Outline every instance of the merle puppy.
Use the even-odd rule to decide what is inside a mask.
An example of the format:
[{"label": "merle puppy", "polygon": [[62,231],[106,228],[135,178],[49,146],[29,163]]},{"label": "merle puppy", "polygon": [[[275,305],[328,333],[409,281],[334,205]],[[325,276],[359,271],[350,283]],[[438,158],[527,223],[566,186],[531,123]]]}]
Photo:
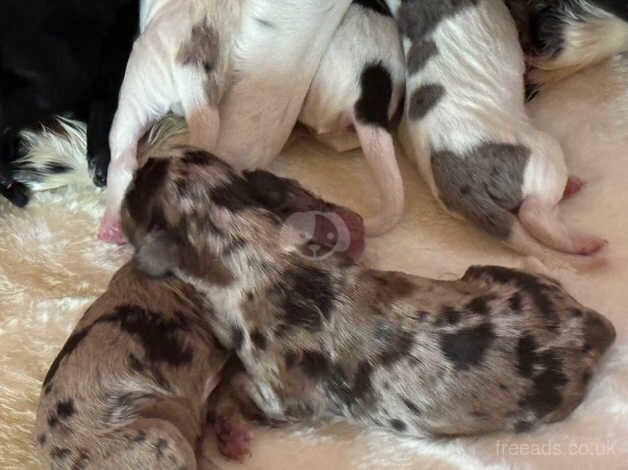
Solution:
[{"label": "merle puppy", "polygon": [[[167,155],[173,158],[151,158],[135,177],[126,196],[122,211],[123,230],[136,249],[135,260],[137,267],[156,277],[170,272],[194,286],[204,299],[209,322],[217,340],[237,354],[249,375],[238,378],[239,389],[270,418],[281,420],[312,420],[323,417],[337,417],[413,436],[469,434],[499,430],[521,430],[565,418],[583,399],[596,364],[615,338],[614,328],[606,318],[580,304],[552,279],[506,268],[478,266],[469,269],[460,281],[444,282],[401,273],[370,270],[340,256],[315,261],[304,255],[297,238],[292,242],[282,234],[281,220],[256,197],[256,173],[240,177],[227,164],[205,152],[180,148]],[[276,177],[276,186],[295,184]]]},{"label": "merle puppy", "polygon": [[228,353],[216,343],[209,329],[196,294],[191,288],[175,278],[152,280],[128,264],[114,275],[106,292],[88,309],[55,359],[44,379],[35,426],[36,446],[46,468],[63,469],[196,469],[198,445],[205,429],[209,395],[218,384]]},{"label": "merle puppy", "polygon": [[[14,162],[21,157],[20,131],[26,128],[36,128],[54,119],[56,114],[69,113],[88,123],[88,163],[94,182],[99,186],[104,186],[110,156],[108,138],[127,61],[139,23],[139,0],[112,0],[105,2],[86,2],[79,0],[46,1],[42,0],[5,0],[0,18],[0,192],[16,205],[23,206],[29,201],[26,187],[14,180]],[[49,171],[65,171],[60,166]]]}]

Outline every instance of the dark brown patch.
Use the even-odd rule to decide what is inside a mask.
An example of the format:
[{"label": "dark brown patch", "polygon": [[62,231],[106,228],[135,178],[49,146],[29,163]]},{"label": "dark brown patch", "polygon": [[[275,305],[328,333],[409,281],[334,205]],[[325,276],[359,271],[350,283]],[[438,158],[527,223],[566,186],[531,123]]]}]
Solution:
[{"label": "dark brown patch", "polygon": [[67,448],[53,447],[50,452],[50,457],[54,460],[62,460],[67,458],[72,454],[71,450]]},{"label": "dark brown patch", "polygon": [[475,327],[463,329],[455,333],[449,333],[441,335],[440,345],[443,353],[454,365],[457,370],[462,371],[478,365],[483,361],[485,352],[488,348],[495,338],[492,325],[489,323],[484,323]]},{"label": "dark brown patch", "polygon": [[489,302],[493,301],[495,296],[487,295],[482,295],[484,296],[479,296],[470,301],[464,308],[476,314],[483,315],[487,315],[490,311]]},{"label": "dark brown patch", "polygon": [[402,401],[404,404],[408,409],[409,410],[416,415],[421,415],[422,413],[421,411],[415,403],[404,397],[401,397]]},{"label": "dark brown patch", "polygon": [[177,61],[183,65],[194,65],[202,68],[209,73],[216,67],[219,52],[220,40],[218,32],[206,24],[200,24],[193,27],[189,39],[182,44],[177,55]]},{"label": "dark brown patch", "polygon": [[56,407],[57,411],[57,415],[60,420],[65,420],[70,418],[74,415],[76,411],[75,409],[74,402],[71,398],[67,400],[58,402]]},{"label": "dark brown patch", "polygon": [[47,438],[46,434],[44,433],[42,433],[37,436],[37,442],[38,442],[40,446],[44,446],[46,442]]},{"label": "dark brown patch", "polygon": [[266,350],[267,344],[267,340],[265,335],[261,332],[262,331],[255,329],[251,335],[251,340],[255,346],[257,348],[263,351]]},{"label": "dark brown patch", "polygon": [[373,371],[373,367],[366,359],[359,362],[354,379],[354,384],[352,389],[354,396],[357,400],[363,399],[371,393],[373,389],[371,378]]},{"label": "dark brown patch", "polygon": [[231,329],[231,344],[233,349],[237,351],[242,347],[244,339],[244,333],[241,327],[232,324]]},{"label": "dark brown patch", "polygon": [[407,428],[406,423],[399,419],[391,419],[390,424],[395,431],[400,432],[405,432]]}]

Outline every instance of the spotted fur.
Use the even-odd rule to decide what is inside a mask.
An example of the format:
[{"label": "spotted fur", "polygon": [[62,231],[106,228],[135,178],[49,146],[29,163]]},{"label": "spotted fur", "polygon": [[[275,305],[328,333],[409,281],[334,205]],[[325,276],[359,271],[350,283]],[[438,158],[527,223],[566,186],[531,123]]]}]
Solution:
[{"label": "spotted fur", "polygon": [[[223,346],[235,352],[250,375],[238,377],[239,389],[271,419],[297,421],[336,417],[409,435],[457,435],[503,430],[518,431],[565,418],[584,398],[588,380],[601,356],[614,340],[615,330],[607,319],[577,302],[558,282],[542,276],[500,267],[478,266],[470,268],[460,280],[445,282],[400,273],[371,270],[351,262],[349,258],[331,258],[316,261],[303,257],[296,245],[282,242],[277,215],[259,203],[247,181],[236,175],[230,167],[210,154],[194,153],[205,160],[190,173],[183,148],[158,161],[164,168],[159,180],[145,178],[152,166],[140,169],[123,206],[123,228],[136,249],[135,262],[141,270],[158,263],[196,288],[204,300],[211,329]],[[176,182],[184,172],[190,175],[186,181],[196,198],[191,199],[176,190]],[[220,188],[229,188],[234,207],[216,203],[214,196]],[[218,266],[230,273],[230,283],[218,284],[211,273]],[[148,194],[147,183],[154,186],[150,199],[139,200],[135,194]],[[241,240],[238,251],[228,249],[233,239]]]}]

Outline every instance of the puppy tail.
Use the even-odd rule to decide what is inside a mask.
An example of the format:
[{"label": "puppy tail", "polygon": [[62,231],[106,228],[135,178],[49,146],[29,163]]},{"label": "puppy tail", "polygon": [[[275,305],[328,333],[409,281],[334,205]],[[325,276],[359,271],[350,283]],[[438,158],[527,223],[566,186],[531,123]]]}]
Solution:
[{"label": "puppy tail", "polygon": [[88,171],[86,156],[86,128],[85,123],[65,117],[58,116],[54,128],[42,127],[41,131],[29,130],[22,131],[20,135],[23,145],[23,156],[13,163],[15,179],[33,191],[44,191],[70,185],[88,186],[92,184]]},{"label": "puppy tail", "polygon": [[367,235],[372,236],[380,235],[390,230],[399,223],[404,211],[404,189],[399,167],[396,157],[395,148],[391,134],[384,128],[376,125],[360,123],[358,119],[354,119],[354,125],[365,156],[370,166],[377,185],[381,201],[378,215],[365,220],[365,227]]}]

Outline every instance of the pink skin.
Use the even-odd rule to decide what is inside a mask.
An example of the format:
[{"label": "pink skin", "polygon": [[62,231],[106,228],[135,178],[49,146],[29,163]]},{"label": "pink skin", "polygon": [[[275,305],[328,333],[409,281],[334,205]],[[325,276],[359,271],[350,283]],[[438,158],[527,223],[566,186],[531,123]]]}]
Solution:
[{"label": "pink skin", "polygon": [[[591,255],[596,253],[602,249],[608,244],[607,240],[596,237],[588,236],[582,236],[577,244],[581,247],[581,248],[578,254],[583,255]],[[579,192],[585,184],[584,181],[577,177],[571,176],[568,179],[563,196],[563,200],[570,198]]]},{"label": "pink skin", "polygon": [[98,235],[98,239],[107,243],[121,245],[127,243],[126,238],[122,232],[120,224],[120,216],[117,214],[105,213],[101,223]]},{"label": "pink skin", "polygon": [[252,436],[247,423],[239,413],[237,412],[229,415],[220,415],[216,417],[214,425],[218,443],[218,447],[222,455],[231,459],[241,461],[251,456],[251,448]]},{"label": "pink skin", "polygon": [[584,185],[584,183],[579,177],[569,176],[563,195],[563,200],[567,199],[571,197],[580,191]]}]

